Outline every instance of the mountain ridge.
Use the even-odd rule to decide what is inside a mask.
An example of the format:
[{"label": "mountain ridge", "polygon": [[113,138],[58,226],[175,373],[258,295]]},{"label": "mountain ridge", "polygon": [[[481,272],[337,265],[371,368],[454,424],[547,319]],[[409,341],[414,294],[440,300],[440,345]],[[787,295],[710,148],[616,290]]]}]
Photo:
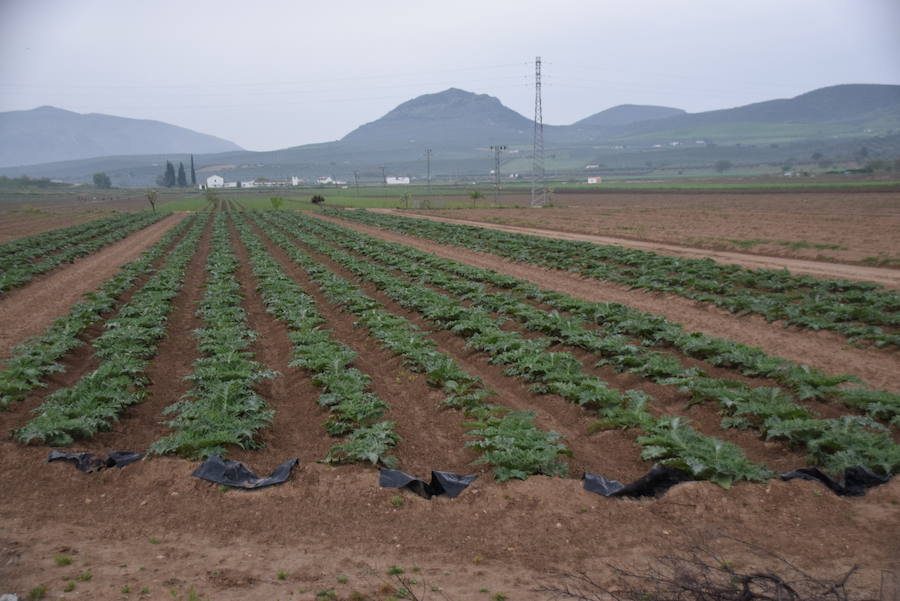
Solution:
[{"label": "mountain ridge", "polygon": [[0,167],[18,167],[62,161],[88,159],[104,156],[132,155],[166,153],[212,153],[244,150],[233,142],[156,120],[136,119],[98,113],[80,113],[44,104],[34,109],[0,112]]}]

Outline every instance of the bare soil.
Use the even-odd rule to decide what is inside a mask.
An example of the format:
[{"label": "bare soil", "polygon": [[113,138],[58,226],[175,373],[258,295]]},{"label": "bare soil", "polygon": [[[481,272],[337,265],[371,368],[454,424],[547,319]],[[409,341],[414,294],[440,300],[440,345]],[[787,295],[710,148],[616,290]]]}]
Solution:
[{"label": "bare soil", "polygon": [[[804,192],[706,193],[671,192],[587,193],[553,195],[553,206],[536,210],[512,207],[430,211],[417,210],[416,213],[492,224],[588,235],[618,240],[617,244],[630,245],[624,241],[657,243],[640,247],[668,254],[678,254],[697,249],[845,264],[900,267],[900,192],[850,192],[810,191]],[[736,262],[728,255],[723,255],[725,260]]]},{"label": "bare soil", "polygon": [[[850,588],[856,595],[893,601],[900,584],[900,480],[895,479],[860,498],[837,497],[816,483],[771,481],[760,485],[740,484],[727,490],[708,483],[684,483],[657,500],[606,499],[584,491],[577,475],[584,468],[628,481],[647,468],[629,431],[587,433],[590,415],[552,395],[536,396],[448,333],[433,334],[436,343],[499,393],[498,403],[537,412],[541,424],[564,432],[573,451],[571,478],[532,477],[526,481],[496,482],[485,467],[472,464],[460,413],[437,408],[438,395],[321,295],[313,282],[270,243],[265,243],[292,279],[313,295],[335,336],[360,354],[359,365],[373,377],[373,389],[389,403],[404,441],[396,451],[404,469],[426,479],[430,469],[451,469],[480,476],[458,499],[426,499],[377,486],[377,469],[363,465],[334,467],[317,463],[334,441],[321,428],[328,415],[315,403],[319,392],[302,369],[290,367],[290,344],[285,327],[264,310],[242,243],[236,240],[248,322],[261,335],[252,348],[257,360],[282,373],[258,389],[277,414],[260,450],[230,452],[262,475],[292,456],[302,460],[287,484],[257,491],[228,491],[190,476],[198,462],[175,458],[152,458],[121,468],[86,475],[63,463],[46,464],[47,449],[0,437],[0,479],[7,483],[0,497],[0,593],[15,592],[23,598],[35,587],[46,586],[46,599],[173,599],[238,600],[317,599],[317,593],[333,589],[339,599],[389,599],[400,585],[387,571],[400,567],[420,599],[548,599],[536,588],[561,582],[556,572],[586,572],[605,584],[614,583],[610,565],[639,568],[660,554],[679,553],[698,540],[711,545],[735,566],[757,569],[775,567],[733,539],[765,547],[818,576],[837,578],[858,563]],[[664,297],[623,291],[571,276],[358,226],[353,227],[481,266],[487,266],[593,300],[622,300],[645,310],[676,317],[690,327],[768,346],[768,351],[835,371],[854,371],[874,385],[896,389],[897,358],[884,352],[842,348],[834,337],[795,331]],[[104,452],[115,449],[138,450],[167,431],[161,411],[190,387],[183,379],[198,353],[191,331],[200,326],[195,311],[202,294],[208,233],[189,267],[187,282],[169,316],[169,330],[150,369],[151,382],[149,399],[125,413],[111,431],[71,449]],[[7,432],[25,421],[41,394],[0,413],[0,430]],[[746,440],[756,456],[779,466],[793,455],[780,447]],[[77,374],[91,367],[90,349],[82,346],[65,359]],[[42,310],[63,315],[74,300],[59,294],[46,300]],[[425,323],[364,284],[364,291],[428,330]],[[691,411],[703,428],[715,428],[715,413]],[[674,396],[660,406],[673,411],[681,400]],[[65,277],[62,269],[46,277],[50,280]],[[3,338],[0,352],[8,352],[10,342]]]}]

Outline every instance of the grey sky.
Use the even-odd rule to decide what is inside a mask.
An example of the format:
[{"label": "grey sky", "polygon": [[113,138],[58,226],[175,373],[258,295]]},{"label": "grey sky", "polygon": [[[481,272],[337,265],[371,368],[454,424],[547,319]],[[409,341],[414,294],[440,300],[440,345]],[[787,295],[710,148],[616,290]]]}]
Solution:
[{"label": "grey sky", "polygon": [[28,109],[47,104],[71,110],[160,120],[231,140],[251,150],[266,150],[340,138],[358,125],[374,120],[404,100],[453,86],[499,97],[503,103],[529,117],[533,114],[533,59],[540,54],[544,61],[544,122],[564,125],[619,103],[662,104],[695,112],[796,95],[820,87],[842,83],[900,83],[900,2],[896,0],[681,0],[573,1],[490,0],[268,1],[0,0],[0,111]]}]

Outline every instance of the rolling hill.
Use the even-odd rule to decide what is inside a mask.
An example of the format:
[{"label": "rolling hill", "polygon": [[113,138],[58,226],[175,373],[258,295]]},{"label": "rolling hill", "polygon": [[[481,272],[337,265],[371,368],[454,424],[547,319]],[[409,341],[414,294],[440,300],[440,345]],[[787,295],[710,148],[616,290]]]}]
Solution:
[{"label": "rolling hill", "polygon": [[629,125],[635,123],[687,114],[684,110],[670,107],[626,104],[616,106],[594,114],[571,124],[576,127],[600,127],[605,128]]},{"label": "rolling hill", "polygon": [[158,121],[133,119],[95,113],[81,114],[49,106],[44,106],[32,110],[0,112],[0,166],[19,166],[108,156],[165,153],[216,153],[242,149],[232,142]]}]

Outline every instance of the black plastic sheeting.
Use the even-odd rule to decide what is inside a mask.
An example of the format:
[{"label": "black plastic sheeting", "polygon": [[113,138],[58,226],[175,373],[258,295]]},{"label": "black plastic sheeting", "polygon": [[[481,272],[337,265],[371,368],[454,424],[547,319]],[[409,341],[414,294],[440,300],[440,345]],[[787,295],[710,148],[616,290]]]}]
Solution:
[{"label": "black plastic sheeting", "polygon": [[82,472],[89,473],[112,467],[122,468],[142,458],[143,454],[127,451],[110,451],[105,458],[99,457],[90,453],[68,453],[54,449],[50,453],[46,462],[63,461],[71,463]]},{"label": "black plastic sheeting", "polygon": [[[660,496],[673,486],[681,482],[695,480],[687,471],[655,464],[647,474],[628,485],[591,473],[584,473],[583,478],[585,490],[607,497],[635,497]],[[817,468],[802,468],[779,475],[782,480],[800,479],[820,482],[839,496],[864,496],[867,489],[886,483],[890,480],[890,476],[880,476],[865,467],[848,467],[840,480],[836,480]]]},{"label": "black plastic sheeting", "polygon": [[817,468],[802,468],[780,475],[782,480],[802,479],[820,482],[838,495],[843,496],[864,496],[867,489],[886,483],[891,478],[887,476],[880,476],[865,467],[857,466],[846,468],[842,479],[836,480]]},{"label": "black plastic sheeting", "polygon": [[659,496],[678,483],[695,480],[690,473],[681,469],[658,465],[654,465],[644,476],[627,485],[617,481],[608,479],[602,476],[590,473],[584,473],[583,478],[585,490],[607,497],[636,497]]},{"label": "black plastic sheeting", "polygon": [[386,488],[395,488],[406,489],[426,499],[430,499],[434,496],[444,495],[450,498],[458,497],[479,475],[471,475],[465,476],[449,472],[437,471],[431,471],[431,481],[427,483],[398,470],[380,469],[379,486]]},{"label": "black plastic sheeting", "polygon": [[289,460],[276,467],[269,477],[258,477],[242,463],[222,458],[219,454],[213,454],[193,472],[192,476],[226,486],[245,489],[256,489],[283,483],[289,478],[294,467],[299,464],[299,458],[294,458]]}]

